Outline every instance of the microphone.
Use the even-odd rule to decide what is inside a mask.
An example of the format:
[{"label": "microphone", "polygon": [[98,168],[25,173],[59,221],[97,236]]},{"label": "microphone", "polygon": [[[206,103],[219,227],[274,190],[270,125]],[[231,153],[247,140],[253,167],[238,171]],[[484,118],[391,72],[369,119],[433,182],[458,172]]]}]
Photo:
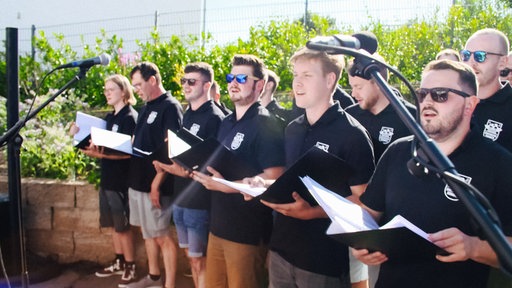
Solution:
[{"label": "microphone", "polygon": [[373,33],[369,32],[361,32],[350,35],[318,36],[317,36],[307,42],[306,46],[310,47],[309,44],[314,44],[334,46],[355,49],[362,49],[366,51],[371,54],[375,53],[378,46],[378,42],[376,37]]},{"label": "microphone", "polygon": [[72,62],[58,66],[56,69],[72,68],[76,67],[85,68],[89,68],[92,66],[100,64],[105,66],[109,64],[111,56],[105,53],[98,56],[96,57]]}]

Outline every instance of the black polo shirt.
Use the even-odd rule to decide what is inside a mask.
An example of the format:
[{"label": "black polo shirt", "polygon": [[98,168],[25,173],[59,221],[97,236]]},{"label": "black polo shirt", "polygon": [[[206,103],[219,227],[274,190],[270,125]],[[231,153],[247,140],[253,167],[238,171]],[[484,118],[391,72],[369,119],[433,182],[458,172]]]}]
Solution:
[{"label": "black polo shirt", "polygon": [[[360,109],[360,105],[356,104],[347,108],[346,111],[363,125],[369,133],[372,140],[376,162],[377,162],[389,144],[399,138],[411,135],[411,133],[400,118],[392,106],[388,104],[385,109],[376,115],[367,110]],[[416,114],[416,107],[404,100],[403,103],[409,112],[414,118]]]},{"label": "black polo shirt", "polygon": [[[225,117],[222,111],[215,105],[213,101],[207,101],[196,110],[187,109],[183,117],[183,127],[187,129],[193,134],[205,140],[209,138],[215,138],[217,135],[218,129],[222,120]],[[175,177],[175,191],[179,193],[179,195],[173,203],[181,207],[195,209],[209,210],[211,199],[209,190],[205,189],[203,185],[189,178]]]},{"label": "black polo shirt", "polygon": [[[407,163],[411,158],[411,136],[397,140],[389,146],[380,161],[366,191],[361,198],[362,202],[370,208],[383,213],[382,224],[400,214],[427,233],[433,233],[451,227],[456,227],[466,234],[474,236],[479,235],[471,224],[470,216],[466,208],[447,185],[433,173],[420,177],[411,176],[407,168]],[[512,236],[512,213],[510,209],[512,198],[512,154],[499,145],[481,136],[479,132],[471,131],[464,141],[449,157],[462,177],[487,197],[499,216],[505,235]],[[395,263],[385,262],[381,266],[377,287],[486,287],[489,267],[470,260],[462,262],[444,263],[433,259],[429,261],[412,263]]]},{"label": "black polo shirt", "polygon": [[292,110],[287,110],[283,107],[274,99],[272,101],[267,104],[265,108],[280,121],[277,121],[282,124],[283,130],[289,122],[288,118],[290,117],[290,111]]},{"label": "black polo shirt", "polygon": [[[134,151],[140,150],[146,152],[153,153],[149,156],[141,157],[131,157],[130,168],[130,187],[136,190],[149,193],[151,190],[151,184],[156,174],[152,161],[157,160],[164,162],[169,162],[165,141],[168,129],[175,132],[180,129],[182,121],[182,108],[179,102],[168,92],[147,103],[140,111],[134,133],[133,145]],[[173,186],[172,177],[168,175],[160,188],[161,195],[171,195]]]},{"label": "black polo shirt", "polygon": [[[101,161],[101,180],[100,184],[104,189],[118,191],[126,192],[128,188],[127,176],[129,175],[129,167],[130,159],[114,160],[102,158]],[[113,112],[106,114],[105,121],[107,122],[106,129],[115,132],[129,135],[132,136],[135,127],[138,114],[136,110],[131,105],[126,105],[116,114]]]},{"label": "black polo shirt", "polygon": [[500,144],[508,150],[512,152],[512,88],[508,82],[504,86],[493,95],[486,99],[481,99],[473,114],[473,121],[476,126],[477,131],[482,135]]},{"label": "black polo shirt", "polygon": [[[324,113],[320,119],[313,125],[309,125],[305,115],[300,117],[289,124],[285,133],[285,144],[287,165],[291,165],[313,146],[321,148],[343,159],[354,169],[354,173],[350,176],[343,191],[334,191],[343,196],[351,195],[350,186],[364,184],[368,182],[374,170],[374,161],[371,141],[363,127],[348,114],[336,103]],[[343,245],[327,236],[326,231],[331,222],[329,219],[300,220],[277,213],[270,245],[270,249],[276,252],[288,262],[299,268],[316,273],[336,277],[349,273],[347,246]],[[336,171],[332,171],[332,177],[336,177]]]},{"label": "black polo shirt", "polygon": [[[238,155],[257,170],[263,172],[265,168],[284,166],[285,161],[284,156],[283,134],[276,121],[260,103],[256,101],[246,112],[240,120],[236,121],[236,110],[222,121],[217,138],[224,146]],[[230,194],[212,191],[211,224],[210,229],[213,234],[224,239],[240,243],[255,245],[268,241],[270,235],[272,223],[272,213],[271,209],[261,204],[259,200],[244,201],[243,197],[240,193]],[[248,178],[256,175],[247,175]]]}]

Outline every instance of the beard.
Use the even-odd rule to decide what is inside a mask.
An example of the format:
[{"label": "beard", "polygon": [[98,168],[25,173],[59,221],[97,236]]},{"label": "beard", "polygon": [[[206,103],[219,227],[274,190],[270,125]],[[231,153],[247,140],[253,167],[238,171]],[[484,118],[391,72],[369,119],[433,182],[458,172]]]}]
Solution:
[{"label": "beard", "polygon": [[430,108],[426,108],[421,111],[429,110],[437,112],[438,117],[437,119],[423,120],[423,118],[421,122],[424,130],[427,135],[431,138],[435,140],[439,140],[444,139],[453,133],[463,120],[464,106],[460,110],[456,110],[449,114],[448,117],[439,117],[438,111],[431,107]]}]

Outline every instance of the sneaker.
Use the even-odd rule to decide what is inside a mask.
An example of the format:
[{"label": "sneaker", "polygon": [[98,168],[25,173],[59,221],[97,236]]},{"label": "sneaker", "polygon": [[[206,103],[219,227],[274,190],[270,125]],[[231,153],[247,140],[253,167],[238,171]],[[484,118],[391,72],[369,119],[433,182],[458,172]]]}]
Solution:
[{"label": "sneaker", "polygon": [[185,277],[190,277],[191,279],[192,275],[193,277],[191,269],[190,268],[186,270],[183,274]]},{"label": "sneaker", "polygon": [[151,279],[149,275],[148,275],[137,282],[129,284],[124,287],[128,288],[162,288],[162,282],[161,278],[155,281]]},{"label": "sneaker", "polygon": [[136,281],[135,264],[130,264],[132,265],[126,264],[125,263],[124,272],[118,285],[119,288],[123,288],[128,286],[127,285],[135,282]]},{"label": "sneaker", "polygon": [[109,277],[113,275],[122,275],[124,271],[123,270],[124,263],[122,263],[120,259],[115,259],[111,265],[100,270],[94,274],[98,277]]}]

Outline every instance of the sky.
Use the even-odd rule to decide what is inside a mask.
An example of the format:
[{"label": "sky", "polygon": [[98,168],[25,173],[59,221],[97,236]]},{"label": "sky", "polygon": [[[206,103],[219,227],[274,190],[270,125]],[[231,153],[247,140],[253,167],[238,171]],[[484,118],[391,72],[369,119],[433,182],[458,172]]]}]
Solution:
[{"label": "sky", "polygon": [[229,0],[152,0],[148,1],[132,0],[94,0],[80,1],[58,0],[0,0],[0,11],[4,11],[0,21],[0,40],[5,40],[5,27],[16,27],[19,32],[20,51],[30,50],[30,27],[33,25],[49,34],[62,32],[67,40],[74,36],[79,46],[80,36],[94,40],[104,25],[124,39],[128,49],[136,49],[135,39],[142,40],[140,34],[149,38],[149,30],[141,28],[153,26],[155,10],[159,12],[158,23],[162,31],[167,28],[169,35],[199,34],[203,27],[212,34],[217,42],[223,43],[248,36],[250,27],[271,19],[291,18],[296,19],[304,15],[305,8],[318,14],[336,19],[338,27],[351,26],[357,28],[376,18],[391,25],[404,23],[410,18],[426,16],[431,17],[438,7],[441,15],[447,11],[453,0],[395,0],[391,1],[377,0],[268,0],[237,1]]}]

